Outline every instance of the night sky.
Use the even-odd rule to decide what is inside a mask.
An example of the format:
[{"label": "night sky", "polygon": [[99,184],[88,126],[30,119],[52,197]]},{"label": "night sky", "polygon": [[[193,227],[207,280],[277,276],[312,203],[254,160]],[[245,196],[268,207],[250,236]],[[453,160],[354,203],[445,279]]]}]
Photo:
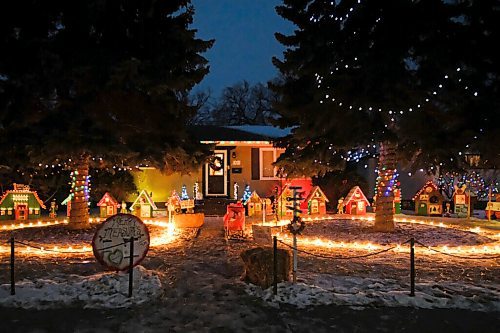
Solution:
[{"label": "night sky", "polygon": [[271,61],[273,55],[282,58],[283,46],[277,42],[274,36],[275,32],[290,33],[293,29],[291,23],[278,16],[275,11],[275,6],[282,3],[278,0],[192,0],[195,10],[195,14],[193,28],[198,29],[198,37],[205,39],[215,39],[216,41],[212,49],[205,54],[210,63],[210,72],[195,90],[211,88],[215,98],[224,87],[232,85],[244,79],[251,83],[264,82],[276,76],[277,72]]}]

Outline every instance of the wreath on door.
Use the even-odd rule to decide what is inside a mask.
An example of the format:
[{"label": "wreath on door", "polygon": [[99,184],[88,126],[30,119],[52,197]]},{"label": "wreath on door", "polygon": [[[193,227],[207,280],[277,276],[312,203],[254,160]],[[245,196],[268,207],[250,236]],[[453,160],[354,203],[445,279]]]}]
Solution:
[{"label": "wreath on door", "polygon": [[214,171],[220,171],[223,167],[223,159],[219,156],[214,156],[210,159],[209,163],[209,167]]}]

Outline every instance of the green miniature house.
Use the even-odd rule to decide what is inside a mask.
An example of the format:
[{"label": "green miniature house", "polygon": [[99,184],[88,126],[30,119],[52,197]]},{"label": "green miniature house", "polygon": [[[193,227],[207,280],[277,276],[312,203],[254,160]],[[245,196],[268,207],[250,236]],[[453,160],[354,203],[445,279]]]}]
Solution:
[{"label": "green miniature house", "polygon": [[19,184],[13,183],[13,190],[6,191],[0,200],[0,220],[24,220],[41,218],[41,210],[46,208],[44,204],[40,199],[35,191],[31,191],[28,185]]}]

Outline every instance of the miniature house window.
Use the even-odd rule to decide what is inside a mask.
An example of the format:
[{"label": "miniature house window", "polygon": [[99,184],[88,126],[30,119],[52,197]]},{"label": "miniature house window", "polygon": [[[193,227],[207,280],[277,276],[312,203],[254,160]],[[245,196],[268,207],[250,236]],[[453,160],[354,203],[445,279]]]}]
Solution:
[{"label": "miniature house window", "polygon": [[34,214],[39,214],[39,209],[34,208],[36,209],[34,209]]},{"label": "miniature house window", "polygon": [[432,203],[438,203],[438,201],[439,201],[437,196],[431,196],[429,201]]},{"label": "miniature house window", "polygon": [[1,210],[0,211],[0,215],[5,215],[5,210],[3,209]]},{"label": "miniature house window", "polygon": [[272,148],[260,148],[260,180],[270,180],[277,179],[276,174],[276,168],[273,164],[277,158],[277,153],[276,149]]},{"label": "miniature house window", "polygon": [[8,210],[8,215],[12,215],[12,210],[10,207]]}]

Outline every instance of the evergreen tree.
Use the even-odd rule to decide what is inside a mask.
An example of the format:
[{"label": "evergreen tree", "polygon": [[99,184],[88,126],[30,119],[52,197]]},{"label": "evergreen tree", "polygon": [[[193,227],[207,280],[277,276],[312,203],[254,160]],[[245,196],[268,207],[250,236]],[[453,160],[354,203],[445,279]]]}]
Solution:
[{"label": "evergreen tree", "polygon": [[243,194],[242,199],[241,199],[243,204],[246,205],[247,201],[250,199],[251,195],[252,194],[250,189],[250,185],[246,185]]},{"label": "evergreen tree", "polygon": [[[187,136],[183,126],[196,111],[188,103],[188,93],[208,72],[207,61],[200,54],[212,46],[212,42],[195,38],[196,31],[189,29],[195,11],[188,0],[107,0],[45,1],[21,0],[4,4],[0,17],[0,43],[2,51],[0,58],[0,143],[4,159],[0,164],[28,166],[56,162],[76,171],[76,186],[85,189],[90,164],[99,167],[116,164],[124,165],[127,169],[138,164],[146,164],[167,171],[188,171],[203,159],[204,155],[197,143]],[[71,221],[78,225],[85,225],[88,219],[87,200],[82,190],[76,192],[72,204]]]},{"label": "evergreen tree", "polygon": [[186,185],[182,185],[181,194],[181,200],[188,200],[189,198],[189,196],[187,192],[187,188]]},{"label": "evergreen tree", "polygon": [[498,22],[500,9],[493,0],[479,1],[402,0],[398,1],[352,0],[329,1],[319,0],[286,0],[277,9],[278,14],[297,25],[294,35],[286,36],[276,33],[277,40],[287,47],[283,61],[272,59],[285,79],[283,84],[273,86],[283,99],[275,106],[281,118],[276,122],[282,126],[297,126],[291,135],[280,143],[287,150],[278,162],[291,174],[311,175],[344,168],[347,162],[356,161],[367,155],[379,153],[379,183],[375,229],[389,231],[394,230],[393,213],[393,192],[384,190],[390,187],[398,162],[409,168],[431,170],[461,167],[461,156],[468,152],[480,152],[488,163],[497,164],[499,160],[498,149],[491,149],[492,138],[498,138],[499,91],[498,50],[494,46],[499,37]]}]

